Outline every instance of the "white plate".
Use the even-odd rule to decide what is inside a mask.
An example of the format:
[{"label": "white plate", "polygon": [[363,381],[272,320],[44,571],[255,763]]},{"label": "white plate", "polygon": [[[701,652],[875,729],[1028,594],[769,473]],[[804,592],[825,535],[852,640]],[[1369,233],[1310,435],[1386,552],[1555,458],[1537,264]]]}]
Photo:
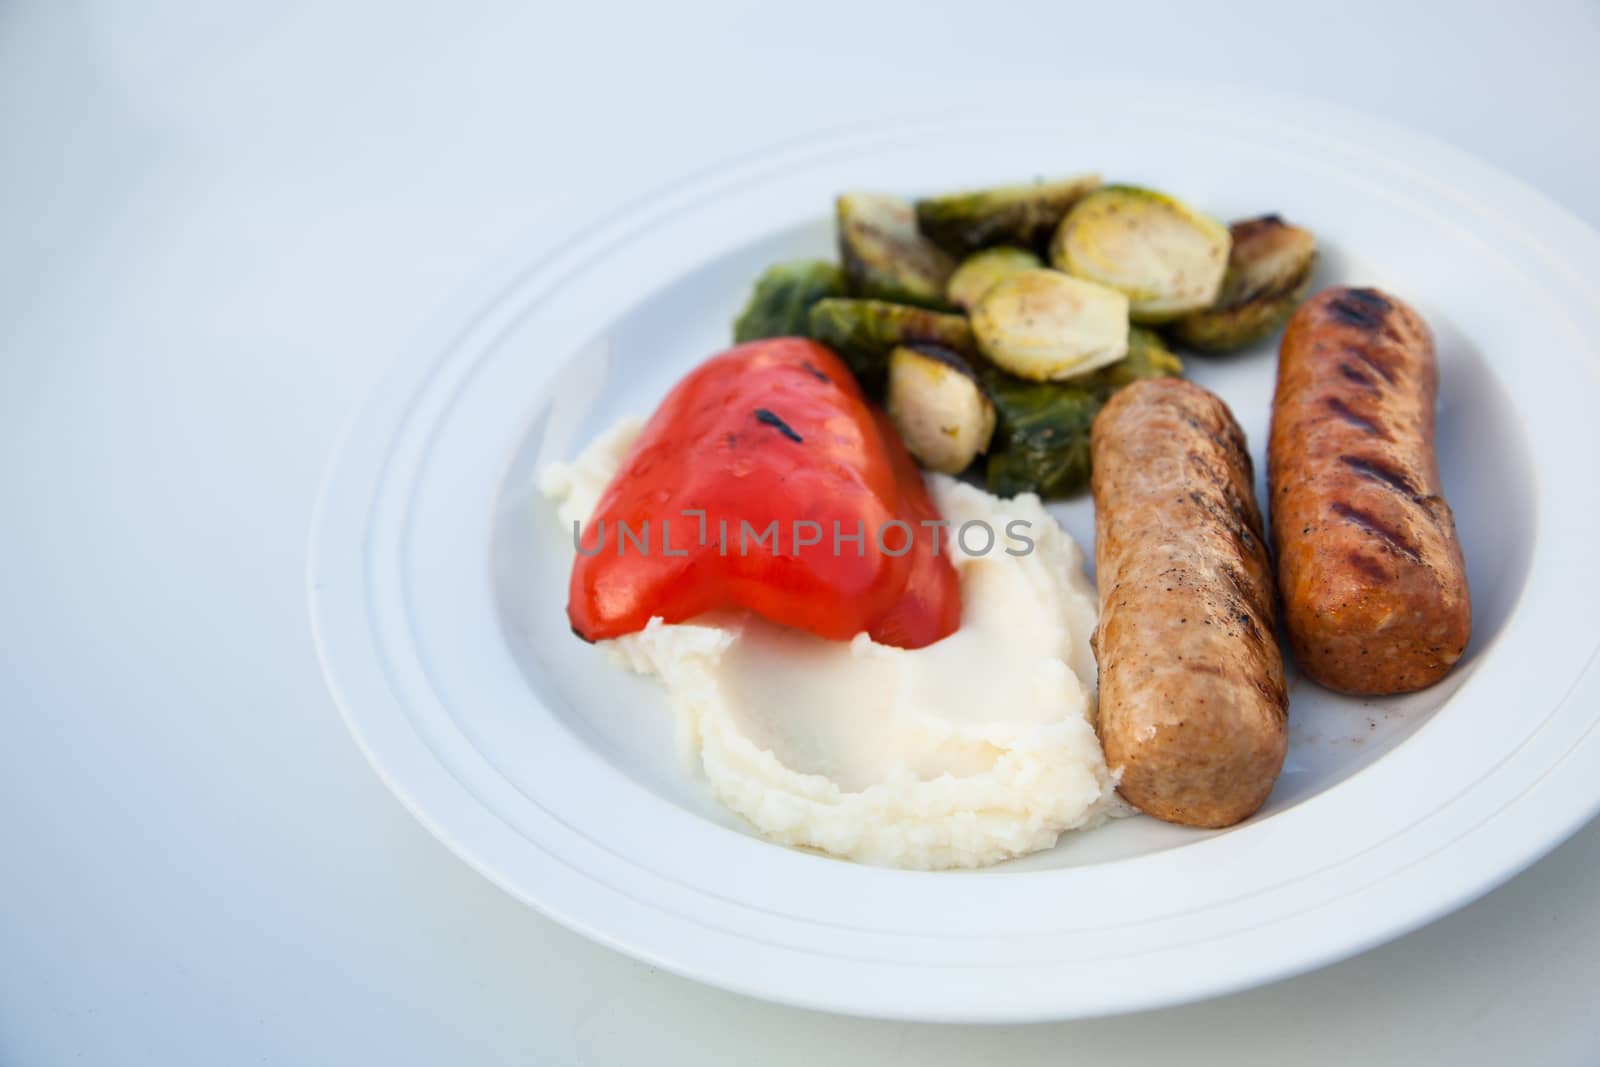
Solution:
[{"label": "white plate", "polygon": [[[444,315],[445,334],[399,361],[352,424],[330,470],[313,536],[312,612],[325,669],[352,731],[385,781],[428,828],[504,889],[586,935],[672,971],[773,1000],[850,1013],[936,1020],[1024,1020],[1115,1013],[1214,994],[1302,971],[1392,938],[1483,893],[1555,845],[1600,807],[1600,683],[1591,667],[1600,640],[1592,534],[1596,497],[1600,237],[1529,190],[1448,148],[1321,105],[1214,90],[1119,90],[1114,105],[1019,113],[1011,103],[978,115],[856,127],[723,163],[630,206],[538,258],[497,295]],[[1444,684],[1410,698],[1343,700],[1302,681],[1291,688],[1291,749],[1283,777],[1263,813],[1227,833],[1191,832],[1139,817],[1065,840],[1053,851],[983,872],[925,874],[862,867],[764,843],[718,806],[676,752],[662,694],[570,636],[563,610],[571,540],[531,488],[536,469],[575,450],[624,412],[644,414],[679,375],[728,342],[728,322],[762,266],[788,256],[831,253],[830,197],[846,186],[917,192],[1091,169],[1171,190],[1225,218],[1275,209],[1316,229],[1326,251],[1319,281],[1375,283],[1414,301],[1437,331],[1442,369],[1440,445],[1444,478],[1465,545],[1474,596],[1475,636],[1466,658]],[[1192,375],[1229,401],[1260,456],[1271,393],[1272,346],[1230,359],[1191,359]],[[1054,509],[1085,546],[1093,542],[1090,507],[1085,499]]]}]

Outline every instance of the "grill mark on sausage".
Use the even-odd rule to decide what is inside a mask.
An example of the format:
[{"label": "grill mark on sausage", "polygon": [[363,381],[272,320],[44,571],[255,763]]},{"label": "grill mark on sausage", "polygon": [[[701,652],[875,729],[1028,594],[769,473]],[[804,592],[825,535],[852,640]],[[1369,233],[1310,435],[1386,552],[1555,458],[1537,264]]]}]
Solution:
[{"label": "grill mark on sausage", "polygon": [[1392,306],[1383,295],[1372,289],[1347,289],[1325,305],[1330,316],[1343,324],[1374,332],[1383,326]]},{"label": "grill mark on sausage", "polygon": [[1355,345],[1347,345],[1344,349],[1345,354],[1356,359],[1379,375],[1387,383],[1393,385],[1396,381],[1395,369],[1366,347]]},{"label": "grill mark on sausage", "polygon": [[1350,424],[1362,429],[1368,433],[1387,440],[1387,435],[1377,423],[1353,410],[1340,398],[1336,396],[1327,397],[1326,405],[1331,411]]},{"label": "grill mark on sausage", "polygon": [[1236,612],[1234,616],[1249,639],[1258,644],[1262,642],[1262,631],[1251,612],[1241,609]]},{"label": "grill mark on sausage", "polygon": [[1235,545],[1245,557],[1255,553],[1257,540],[1250,527],[1250,523],[1239,505],[1228,498],[1226,492],[1222,500],[1197,492],[1190,492],[1189,500],[1213,520],[1218,528],[1232,539]]},{"label": "grill mark on sausage", "polygon": [[1367,511],[1342,501],[1335,501],[1329,506],[1334,513],[1363,529],[1367,533],[1388,545],[1395,552],[1414,562],[1420,562],[1421,557],[1419,549],[1400,532]]},{"label": "grill mark on sausage", "polygon": [[1271,684],[1267,679],[1257,672],[1249,672],[1251,686],[1264,697],[1274,709],[1276,716],[1280,721],[1287,717],[1287,693],[1283,686]]},{"label": "grill mark on sausage", "polygon": [[1371,480],[1383,485],[1420,504],[1424,503],[1424,495],[1404,471],[1382,460],[1346,454],[1340,457],[1340,462]]},{"label": "grill mark on sausage", "polygon": [[1389,580],[1390,575],[1387,569],[1377,560],[1361,551],[1352,550],[1347,555],[1347,560],[1351,566],[1375,583],[1383,583]]},{"label": "grill mark on sausage", "polygon": [[1376,381],[1365,371],[1351,363],[1346,362],[1340,364],[1338,369],[1341,376],[1366,390],[1376,392],[1379,387]]}]

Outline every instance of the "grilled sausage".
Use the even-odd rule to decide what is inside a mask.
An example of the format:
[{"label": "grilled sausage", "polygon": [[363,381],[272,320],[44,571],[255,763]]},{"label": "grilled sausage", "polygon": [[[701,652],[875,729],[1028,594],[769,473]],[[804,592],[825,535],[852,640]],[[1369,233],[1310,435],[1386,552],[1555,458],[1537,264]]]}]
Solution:
[{"label": "grilled sausage", "polygon": [[1287,700],[1281,655],[1276,641],[1271,571],[1253,491],[1253,472],[1242,432],[1222,401],[1201,387],[1178,378],[1141,381],[1116,393],[1091,426],[1092,485],[1096,511],[1096,561],[1101,613],[1095,639],[1100,691],[1097,726],[1109,767],[1119,772],[1122,796],[1142,811],[1168,821],[1203,827],[1230,826],[1257,811],[1273,787],[1285,757]]},{"label": "grilled sausage", "polygon": [[1318,294],[1296,311],[1282,340],[1271,428],[1268,469],[1271,528],[1290,647],[1303,673],[1326,687],[1356,695],[1406,693],[1435,683],[1460,659],[1471,633],[1470,600],[1464,564],[1450,509],[1441,494],[1434,444],[1437,371],[1431,334],[1416,312],[1398,300],[1372,289],[1333,288]]}]

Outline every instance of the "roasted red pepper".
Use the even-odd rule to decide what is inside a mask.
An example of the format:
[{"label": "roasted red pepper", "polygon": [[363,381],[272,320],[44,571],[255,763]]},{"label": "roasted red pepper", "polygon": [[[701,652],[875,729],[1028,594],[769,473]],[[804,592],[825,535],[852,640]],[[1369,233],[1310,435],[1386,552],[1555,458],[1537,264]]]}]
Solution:
[{"label": "roasted red pepper", "polygon": [[676,386],[647,423],[584,528],[570,583],[568,612],[574,631],[590,641],[641,631],[653,616],[679,623],[716,608],[741,607],[779,623],[840,641],[866,630],[877,641],[907,648],[922,647],[954,632],[961,618],[958,579],[934,524],[939,518],[916,467],[886,417],[867,403],[846,365],[822,345],[791,337],[742,344],[703,363]]}]

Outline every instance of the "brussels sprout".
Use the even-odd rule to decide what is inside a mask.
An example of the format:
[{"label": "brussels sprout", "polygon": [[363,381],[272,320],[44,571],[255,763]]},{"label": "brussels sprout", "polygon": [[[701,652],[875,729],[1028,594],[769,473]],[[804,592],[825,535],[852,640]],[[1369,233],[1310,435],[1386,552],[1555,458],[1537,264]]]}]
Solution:
[{"label": "brussels sprout", "polygon": [[1087,193],[1100,185],[1099,175],[1085,175],[1062,180],[971,191],[921,200],[916,203],[917,222],[923,233],[951,254],[958,256],[993,245],[1012,244],[1042,248],[1068,210]]},{"label": "brussels sprout", "polygon": [[947,307],[944,299],[945,285],[955,266],[951,259],[917,230],[912,205],[892,196],[864,193],[847,193],[837,198],[836,217],[842,260],[851,295],[940,309]]},{"label": "brussels sprout", "polygon": [[1045,268],[1020,272],[990,289],[979,301],[971,316],[973,332],[982,353],[998,367],[1031,381],[1059,380],[1082,375],[1125,356],[1128,338],[1128,300],[1119,292]]},{"label": "brussels sprout", "polygon": [[962,261],[951,276],[945,289],[948,302],[969,313],[980,298],[1001,281],[1026,270],[1043,268],[1044,264],[1037,255],[1025,249],[1003,246],[977,252]]},{"label": "brussels sprout", "polygon": [[766,269],[757,280],[750,297],[734,324],[734,342],[739,343],[772,337],[791,336],[806,336],[810,306],[825,297],[842,296],[845,290],[843,275],[837,265],[824,261],[804,260],[776,264]]},{"label": "brussels sprout", "polygon": [[987,460],[986,481],[990,492],[1005,497],[1032,491],[1047,499],[1069,496],[1087,486],[1090,472],[1090,427],[1102,403],[1093,391],[1077,384],[1027,382],[992,369],[984,374],[983,384],[997,411],[998,444]]},{"label": "brussels sprout", "polygon": [[1050,250],[1051,265],[1074,276],[1119,290],[1129,298],[1132,321],[1143,324],[1160,323],[1210,306],[1216,299],[1227,266],[1231,241],[1228,229],[1165,194],[1129,186],[1108,186],[1089,194],[1066,215],[1057,231]]},{"label": "brussels sprout", "polygon": [[1204,351],[1220,352],[1242,347],[1266,338],[1283,325],[1309,290],[1316,257],[1315,237],[1309,231],[1286,223],[1275,214],[1234,223],[1230,228],[1233,245],[1219,296],[1212,307],[1185,316],[1174,323],[1174,336],[1182,343]]},{"label": "brussels sprout", "polygon": [[1127,356],[1071,384],[1080,385],[1094,393],[1103,401],[1120,388],[1146,378],[1169,377],[1182,377],[1183,363],[1166,345],[1158,333],[1138,327],[1130,327]]},{"label": "brussels sprout", "polygon": [[956,352],[936,346],[899,346],[889,354],[886,411],[912,456],[928,469],[955,475],[966,469],[978,455],[988,449],[995,427],[995,410],[971,368]]},{"label": "brussels sprout", "polygon": [[875,300],[827,298],[816,303],[810,311],[807,332],[811,338],[830,347],[845,360],[870,396],[881,396],[889,353],[898,346],[930,344],[953,350],[962,355],[974,355],[976,350],[968,322],[964,316]]}]

